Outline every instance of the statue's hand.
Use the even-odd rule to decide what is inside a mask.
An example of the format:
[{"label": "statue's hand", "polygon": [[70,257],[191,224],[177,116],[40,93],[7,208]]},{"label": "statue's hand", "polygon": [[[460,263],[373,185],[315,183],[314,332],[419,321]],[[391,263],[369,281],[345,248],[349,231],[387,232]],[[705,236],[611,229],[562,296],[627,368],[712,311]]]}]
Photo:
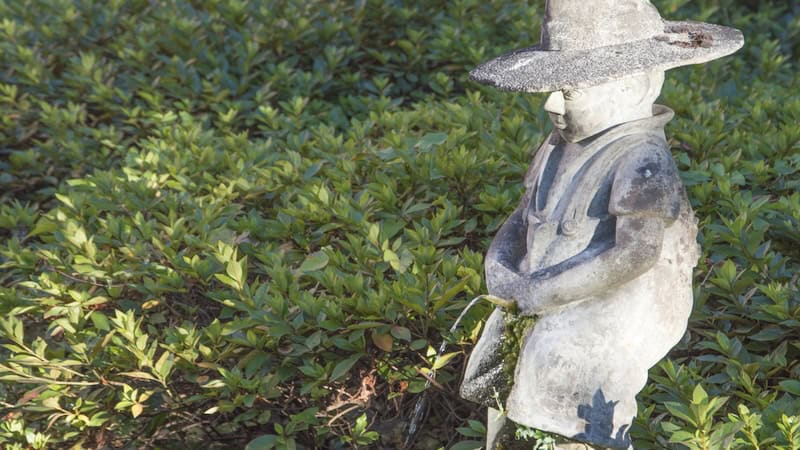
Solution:
[{"label": "statue's hand", "polygon": [[489,294],[507,300],[513,301],[517,306],[518,311],[524,315],[531,315],[535,314],[532,300],[527,292],[531,291],[529,284],[534,282],[526,277],[500,264],[491,264],[487,262],[487,285]]},{"label": "statue's hand", "polygon": [[521,277],[520,274],[516,271],[505,264],[496,257],[496,253],[490,251],[487,255],[485,262],[485,270],[487,287],[490,294],[503,298],[507,298],[501,295],[500,296],[498,289],[507,284]]},{"label": "statue's hand", "polygon": [[529,293],[538,282],[529,275],[518,270],[519,266],[525,255],[526,226],[522,217],[525,208],[518,208],[506,222],[495,237],[486,255],[485,264],[486,283],[490,294],[507,300],[514,300],[524,314],[534,314],[535,301]]},{"label": "statue's hand", "polygon": [[498,253],[490,249],[485,260],[486,281],[489,294],[507,300],[511,300],[516,303],[518,311],[524,315],[533,315],[537,313],[537,296],[533,294],[538,291],[537,286],[541,282],[530,275],[519,272],[498,257]]},{"label": "statue's hand", "polygon": [[518,280],[499,286],[495,295],[515,302],[518,313],[524,316],[538,315],[539,311],[537,299],[533,294],[536,290],[532,280],[517,279]]},{"label": "statue's hand", "polygon": [[[536,289],[536,285],[530,284],[524,291],[524,295],[518,295],[519,298],[514,298],[520,315],[527,316],[539,315],[541,312],[540,299],[533,295]],[[529,281],[529,283],[535,283],[533,281]]]},{"label": "statue's hand", "polygon": [[534,275],[528,275],[514,274],[495,286],[494,289],[490,289],[491,294],[501,298],[514,301],[520,314],[527,316],[537,315],[541,314],[543,308],[550,299],[551,295],[550,285],[548,281]]}]

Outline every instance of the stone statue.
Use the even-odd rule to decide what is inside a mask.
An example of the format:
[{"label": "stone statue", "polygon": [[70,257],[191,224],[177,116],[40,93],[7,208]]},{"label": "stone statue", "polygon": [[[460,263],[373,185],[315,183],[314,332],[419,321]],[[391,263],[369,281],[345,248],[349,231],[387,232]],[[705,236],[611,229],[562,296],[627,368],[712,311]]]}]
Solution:
[{"label": "stone statue", "polygon": [[665,69],[705,62],[732,53],[744,44],[739,30],[705,23],[664,21],[648,0],[547,0],[540,45],[508,53],[473,70],[472,79],[506,90],[522,92],[552,92],[544,105],[556,128],[534,155],[524,180],[526,192],[519,206],[497,234],[486,256],[485,270],[489,294],[516,302],[517,312],[497,308],[489,318],[468,363],[460,395],[490,407],[487,428],[487,448],[525,448],[513,436],[517,424],[564,436],[568,442],[559,448],[632,448],[628,431],[637,411],[636,396],[646,383],[648,372],[683,335],[692,306],[692,270],[698,258],[697,225],[662,129],[674,114],[669,108],[654,104],[663,84]]}]

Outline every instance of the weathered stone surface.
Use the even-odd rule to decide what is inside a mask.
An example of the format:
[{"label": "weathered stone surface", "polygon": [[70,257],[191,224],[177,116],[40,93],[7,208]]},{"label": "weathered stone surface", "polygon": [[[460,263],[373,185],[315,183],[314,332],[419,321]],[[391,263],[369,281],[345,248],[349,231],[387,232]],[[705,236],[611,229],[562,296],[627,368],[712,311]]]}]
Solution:
[{"label": "weathered stone surface", "polygon": [[[708,24],[664,22],[647,0],[548,0],[541,46],[501,57],[474,70],[472,77],[513,91],[555,91],[544,105],[556,128],[535,154],[524,181],[526,192],[518,208],[497,233],[486,257],[486,280],[490,294],[515,301],[520,314],[535,317],[532,325],[519,328],[520,320],[498,309],[491,315],[467,365],[461,396],[490,407],[486,447],[517,448],[512,434],[516,423],[603,448],[631,448],[629,430],[637,409],[635,396],[646,384],[648,369],[658,362],[683,335],[692,306],[692,271],[699,254],[696,223],[662,128],[674,115],[668,108],[654,104],[664,80],[663,69],[710,60],[735,51],[743,43],[739,31]],[[584,444],[561,444],[565,450]]]},{"label": "weathered stone surface", "polygon": [[532,92],[547,92],[567,88],[582,88],[634,75],[705,62],[730,54],[742,47],[744,40],[740,30],[708,23],[663,21],[648,0],[549,0],[547,6],[540,44],[514,51],[480,65],[470,73],[471,79],[509,91]]},{"label": "weathered stone surface", "polygon": [[636,395],[645,385],[648,370],[682,337],[692,305],[691,274],[698,255],[695,222],[662,131],[673,112],[657,105],[652,117],[620,124],[578,143],[568,143],[556,131],[537,153],[526,178],[527,191],[518,209],[496,237],[487,256],[486,273],[490,294],[515,299],[523,313],[539,316],[535,324],[524,337],[512,381],[502,376],[502,341],[506,339],[503,315],[499,310],[492,315],[468,364],[462,396],[495,407],[494,392],[507,394],[501,400],[510,419],[517,423],[600,445],[625,449],[630,444],[627,432],[636,413]]}]

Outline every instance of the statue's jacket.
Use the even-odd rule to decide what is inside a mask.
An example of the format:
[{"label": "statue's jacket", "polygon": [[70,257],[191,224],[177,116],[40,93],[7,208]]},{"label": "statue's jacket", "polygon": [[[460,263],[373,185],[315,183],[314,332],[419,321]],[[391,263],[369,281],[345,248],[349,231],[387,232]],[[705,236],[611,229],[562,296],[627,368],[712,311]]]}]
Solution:
[{"label": "statue's jacket", "polygon": [[[525,179],[526,192],[519,206],[526,231],[523,242],[492,243],[526,247],[516,269],[522,275],[562,265],[568,269],[566,262],[590,258],[615,245],[615,218],[626,214],[663,218],[665,229],[660,255],[655,265],[636,278],[594,295],[538,313],[535,323],[523,337],[512,381],[504,372],[503,340],[508,339],[504,314],[499,308],[490,316],[468,362],[461,393],[463,397],[504,411],[511,420],[520,424],[609,447],[628,448],[628,429],[637,412],[635,396],[646,384],[648,369],[657,363],[683,335],[692,306],[692,270],[699,256],[696,223],[662,129],[674,114],[667,108],[656,104],[653,117],[618,125],[578,144],[567,144],[555,131],[536,152]],[[487,285],[493,286],[493,272],[487,268]]]}]

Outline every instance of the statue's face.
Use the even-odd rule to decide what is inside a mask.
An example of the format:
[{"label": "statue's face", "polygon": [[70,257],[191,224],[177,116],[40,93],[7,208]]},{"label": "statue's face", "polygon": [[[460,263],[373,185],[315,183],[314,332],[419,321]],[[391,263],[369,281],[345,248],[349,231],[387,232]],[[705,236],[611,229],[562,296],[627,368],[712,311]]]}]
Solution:
[{"label": "statue's face", "polygon": [[606,101],[612,98],[604,92],[599,92],[595,87],[586,89],[574,90],[565,90],[553,92],[545,103],[544,108],[548,113],[555,127],[565,140],[569,142],[576,142],[592,135],[606,110]]},{"label": "statue's face", "polygon": [[609,82],[581,89],[566,89],[554,92],[549,96],[544,106],[558,132],[569,142],[579,142],[617,124],[650,116],[652,111],[652,104],[659,93],[663,79],[663,71]]}]

